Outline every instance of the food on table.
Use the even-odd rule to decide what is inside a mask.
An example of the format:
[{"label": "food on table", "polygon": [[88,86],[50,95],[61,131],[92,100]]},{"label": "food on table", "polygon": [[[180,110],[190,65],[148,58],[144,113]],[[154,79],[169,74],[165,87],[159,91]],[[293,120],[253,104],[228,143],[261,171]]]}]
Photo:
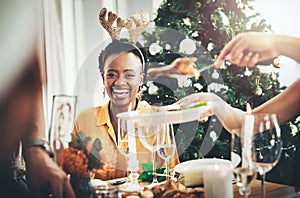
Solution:
[{"label": "food on table", "polygon": [[159,185],[157,185],[151,188],[150,189],[145,187],[143,191],[138,194],[139,197],[144,198],[159,197],[157,198],[177,197],[181,197],[186,198],[184,197],[191,198],[204,198],[204,189],[200,187],[198,187],[191,189],[186,188],[182,183],[176,182],[173,180],[167,180],[165,184],[163,186]]},{"label": "food on table", "polygon": [[126,171],[124,170],[117,170],[113,167],[108,167],[103,165],[101,169],[93,169],[92,172],[94,175],[94,179],[100,179],[104,181],[109,180],[120,177],[124,177],[122,176],[126,175]]}]

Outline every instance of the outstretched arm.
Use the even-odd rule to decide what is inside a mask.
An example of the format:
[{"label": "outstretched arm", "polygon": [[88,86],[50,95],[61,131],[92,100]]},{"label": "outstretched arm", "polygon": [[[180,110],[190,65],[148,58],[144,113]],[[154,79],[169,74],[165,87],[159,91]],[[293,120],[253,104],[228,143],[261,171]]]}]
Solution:
[{"label": "outstretched arm", "polygon": [[293,83],[285,90],[284,91],[273,98],[269,100],[260,106],[253,110],[253,113],[257,113],[264,112],[273,113],[277,114],[277,117],[280,124],[290,121],[300,114],[300,109],[300,78]]},{"label": "outstretched arm", "polygon": [[[181,107],[186,107],[201,101],[206,102],[212,102],[212,108],[208,111],[201,115],[206,118],[207,116],[216,115],[221,122],[224,127],[229,131],[233,129],[238,128],[242,126],[243,122],[246,112],[232,107],[219,97],[212,93],[196,93],[185,97],[177,102]],[[266,102],[252,111],[254,113],[273,113],[277,114],[278,120],[280,124],[290,121],[294,118],[299,115],[300,111],[300,79],[298,79],[284,91]]]},{"label": "outstretched arm", "polygon": [[249,66],[249,67],[253,66],[259,62],[263,61],[277,57],[281,55],[291,58],[300,63],[300,58],[299,54],[300,50],[300,38],[284,35],[274,34],[262,32],[249,32],[245,33],[241,33],[236,36],[225,46],[220,54],[216,63],[216,67],[218,68],[221,66],[221,62],[225,60],[242,67]]}]

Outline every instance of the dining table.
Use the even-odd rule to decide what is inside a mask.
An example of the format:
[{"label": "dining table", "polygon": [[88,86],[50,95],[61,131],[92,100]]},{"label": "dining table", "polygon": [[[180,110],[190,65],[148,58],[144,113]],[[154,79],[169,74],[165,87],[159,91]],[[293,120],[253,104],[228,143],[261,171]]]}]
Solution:
[{"label": "dining table", "polygon": [[[293,198],[300,197],[300,194],[297,195],[296,188],[293,186],[282,184],[267,181],[266,180],[264,184],[265,186],[265,198]],[[257,179],[255,179],[251,184],[251,194],[247,197],[252,198],[260,198],[262,197],[261,180]],[[242,197],[239,193],[239,187],[235,184],[233,184],[233,198],[238,198]],[[149,182],[144,182],[140,181],[139,183],[143,186],[145,186],[149,185]],[[120,180],[121,179],[117,179],[115,180],[110,180],[109,183]],[[193,187],[187,187],[190,189]],[[204,186],[199,186],[202,187]]]},{"label": "dining table", "polygon": [[[264,186],[265,184],[265,189],[266,195],[265,193],[265,198],[293,198],[297,197],[296,194],[296,190],[294,186],[290,186],[288,185],[271,182],[265,181]],[[249,198],[258,198],[262,197],[261,194],[261,180],[255,179],[251,184],[251,193],[249,196]],[[242,197],[239,194],[239,190],[238,186],[234,184],[233,187],[234,198]]]}]

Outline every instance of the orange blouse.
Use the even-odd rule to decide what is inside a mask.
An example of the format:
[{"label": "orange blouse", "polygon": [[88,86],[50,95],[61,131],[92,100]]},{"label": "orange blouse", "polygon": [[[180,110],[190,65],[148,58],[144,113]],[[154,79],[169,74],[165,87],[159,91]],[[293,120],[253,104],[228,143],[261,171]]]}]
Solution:
[{"label": "orange blouse", "polygon": [[[102,147],[99,153],[101,157],[101,164],[103,164],[103,170],[96,170],[96,177],[103,179],[112,179],[126,176],[126,169],[127,165],[125,156],[119,152],[117,145],[115,133],[112,124],[110,120],[109,111],[109,101],[102,106],[92,107],[84,110],[78,114],[74,122],[73,132],[75,135],[80,131],[93,140],[97,138],[101,141]],[[140,141],[138,137],[136,137],[137,158],[139,161],[140,170],[139,171],[141,174],[142,170],[142,164],[152,162],[152,157],[151,152],[144,147]],[[169,167],[172,168],[179,162],[177,151],[175,155],[170,161]],[[158,167],[164,166],[164,160],[158,155],[156,155],[156,160],[158,163]],[[86,148],[88,148],[92,146],[93,141],[90,141]],[[140,106],[138,103],[137,110]]]}]

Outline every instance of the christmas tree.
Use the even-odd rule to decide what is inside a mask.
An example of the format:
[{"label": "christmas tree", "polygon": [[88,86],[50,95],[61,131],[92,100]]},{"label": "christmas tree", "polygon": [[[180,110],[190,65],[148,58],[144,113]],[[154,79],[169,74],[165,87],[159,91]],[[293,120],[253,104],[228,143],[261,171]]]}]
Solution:
[{"label": "christmas tree", "polygon": [[[272,31],[271,27],[255,10],[251,5],[254,0],[239,0],[235,1],[229,0],[164,0],[157,12],[157,16],[154,20],[156,26],[153,31],[144,33],[145,46],[149,46],[148,51],[149,67],[158,67],[169,64],[175,59],[182,56],[191,57],[197,57],[196,65],[199,69],[213,62],[224,46],[231,38],[241,32],[254,31]],[[143,87],[143,94],[142,99],[156,105],[165,105],[170,104],[185,96],[195,92],[214,92],[234,107],[245,110],[247,101],[254,108],[280,93],[285,87],[280,86],[276,69],[279,65],[275,59],[263,62],[252,68],[240,68],[225,62],[224,68],[219,70],[211,69],[203,72],[200,78],[180,78],[160,77],[154,80],[150,78]],[[205,157],[216,157],[230,159],[230,135],[221,125],[216,117],[212,116],[206,120],[185,123],[175,126],[178,151],[181,161]],[[298,136],[299,122],[295,121],[282,125],[282,137],[284,145],[281,159],[277,166],[267,176],[267,180],[273,180],[284,183],[291,183],[290,176],[294,174],[292,169],[290,173],[284,168],[294,166],[296,149],[295,144]]]}]

